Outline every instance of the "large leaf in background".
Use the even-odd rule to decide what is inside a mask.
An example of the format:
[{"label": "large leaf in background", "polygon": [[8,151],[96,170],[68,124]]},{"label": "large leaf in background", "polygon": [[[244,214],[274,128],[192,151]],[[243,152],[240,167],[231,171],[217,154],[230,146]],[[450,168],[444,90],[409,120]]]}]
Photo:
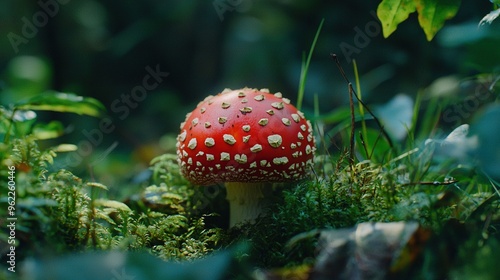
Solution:
[{"label": "large leaf in background", "polygon": [[190,262],[166,262],[148,253],[142,252],[134,252],[130,253],[113,251],[109,252],[95,253],[81,253],[55,258],[50,258],[30,259],[20,264],[21,268],[20,279],[40,280],[45,279],[60,279],[85,280],[89,279],[98,280],[123,280],[127,279],[134,280],[165,279],[188,280],[212,280],[227,279],[231,272],[242,273],[235,264],[235,248],[232,250],[221,251],[204,259]]},{"label": "large leaf in background", "polygon": [[397,28],[399,24],[407,19],[410,13],[416,12],[416,6],[414,0],[383,0],[379,5],[377,9],[377,15],[381,21],[383,32],[383,36],[386,38],[392,34]]},{"label": "large leaf in background", "polygon": [[477,149],[477,156],[484,171],[490,176],[497,180],[500,180],[500,129],[499,131],[500,123],[500,105],[492,105],[485,110],[471,126],[471,133],[477,135],[479,142]]},{"label": "large leaf in background", "polygon": [[449,19],[455,16],[459,8],[461,1],[459,0],[415,0],[417,10],[419,15],[418,16],[419,23],[426,35],[427,40],[431,41],[437,32],[444,26],[444,22]]},{"label": "large leaf in background", "polygon": [[412,125],[412,121],[414,104],[413,100],[409,96],[402,94],[398,94],[386,104],[375,108],[375,114],[381,121],[384,126],[384,128],[392,138],[399,140],[403,140],[406,136]]},{"label": "large leaf in background", "polygon": [[320,231],[317,251],[319,252],[311,279],[409,279],[402,272],[408,268],[414,266],[424,249],[431,236],[431,232],[423,228],[416,222],[403,222],[381,223],[368,222],[370,223],[361,223],[352,228],[346,228]]},{"label": "large leaf in background", "polygon": [[99,101],[93,98],[80,96],[70,93],[48,92],[33,97],[25,101],[16,104],[16,109],[25,110],[40,110],[62,112],[67,112],[97,117],[101,115],[105,108]]}]

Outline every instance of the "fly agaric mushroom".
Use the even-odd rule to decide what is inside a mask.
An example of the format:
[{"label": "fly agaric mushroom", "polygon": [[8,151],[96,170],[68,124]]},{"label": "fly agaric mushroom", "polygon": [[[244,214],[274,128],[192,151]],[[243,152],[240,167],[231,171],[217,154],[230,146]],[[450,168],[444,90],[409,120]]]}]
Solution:
[{"label": "fly agaric mushroom", "polygon": [[294,181],[304,178],[312,162],[315,149],[315,140],[310,122],[280,93],[271,94],[267,89],[244,88],[236,90],[227,89],[215,96],[209,96],[199,103],[196,109],[187,115],[180,127],[181,131],[177,138],[177,155],[181,172],[191,183],[199,185],[209,185],[219,183],[225,183],[227,198],[230,204],[230,227],[244,221],[252,221],[261,213],[261,201],[267,183]]}]

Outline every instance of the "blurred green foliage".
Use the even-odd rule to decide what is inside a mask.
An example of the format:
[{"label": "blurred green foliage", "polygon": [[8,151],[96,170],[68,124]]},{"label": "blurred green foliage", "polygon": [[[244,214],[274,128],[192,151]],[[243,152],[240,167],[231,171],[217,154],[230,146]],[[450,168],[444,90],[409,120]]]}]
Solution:
[{"label": "blurred green foliage", "polygon": [[[7,202],[8,166],[16,166],[17,260],[23,263],[23,279],[67,278],[69,268],[91,265],[97,269],[81,273],[81,278],[110,279],[130,272],[138,279],[165,276],[180,279],[212,279],[259,276],[256,266],[281,276],[291,272],[307,276],[317,255],[317,231],[350,227],[361,222],[415,221],[433,233],[415,262],[403,268],[412,277],[433,278],[446,274],[458,278],[495,276],[500,224],[498,97],[498,22],[476,26],[492,6],[488,1],[464,1],[456,14],[429,44],[412,15],[386,40],[374,15],[378,4],[361,2],[325,3],[318,1],[248,1],[243,5],[221,10],[216,1],[151,1],[101,2],[93,0],[46,1],[54,6],[41,6],[40,2],[7,0],[0,3],[0,68],[0,136],[0,184],[2,205]],[[198,101],[227,87],[237,88],[245,86],[272,89],[295,101],[300,87],[302,109],[315,123],[318,153],[310,180],[277,188],[268,212],[254,223],[226,230],[227,207],[222,187],[196,188],[180,176],[174,153],[178,125]],[[359,105],[355,110],[355,163],[349,162],[348,147],[351,126],[347,86],[328,56],[336,52],[358,95],[372,107],[389,133],[393,145],[381,133],[372,116]],[[315,44],[305,81],[300,81],[305,59],[314,39]],[[8,235],[0,232],[3,266]],[[314,36],[321,21],[325,20],[316,41]],[[465,131],[463,124],[470,124],[471,132]],[[7,214],[1,212],[2,226]]]}]

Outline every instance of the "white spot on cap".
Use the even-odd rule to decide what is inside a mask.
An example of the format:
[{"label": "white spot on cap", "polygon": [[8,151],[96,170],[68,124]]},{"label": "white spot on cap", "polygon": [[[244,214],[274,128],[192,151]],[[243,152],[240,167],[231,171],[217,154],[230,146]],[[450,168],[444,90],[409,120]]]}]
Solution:
[{"label": "white spot on cap", "polygon": [[287,157],[285,156],[283,157],[277,157],[273,159],[273,163],[277,165],[283,165],[288,163],[289,161]]},{"label": "white spot on cap", "polygon": [[304,124],[303,124],[300,126],[301,130],[305,132],[307,130],[307,126]]},{"label": "white spot on cap", "polygon": [[199,151],[196,155],[197,156],[203,156],[204,154],[204,152],[203,151]]},{"label": "white spot on cap", "polygon": [[268,88],[263,88],[259,90],[262,92],[270,93],[268,92],[270,92]]},{"label": "white spot on cap", "polygon": [[281,92],[277,92],[273,95],[278,98],[282,98],[282,93]]},{"label": "white spot on cap", "polygon": [[291,123],[290,119],[286,118],[282,118],[282,120],[283,124],[287,126],[291,125]]},{"label": "white spot on cap", "polygon": [[243,125],[242,127],[243,131],[247,132],[250,131],[250,127],[251,129],[250,125]]},{"label": "white spot on cap", "polygon": [[205,128],[210,128],[211,127],[211,123],[209,122],[205,122],[204,124]]},{"label": "white spot on cap", "polygon": [[266,161],[268,160],[261,160],[260,163],[261,166],[264,167],[265,167],[268,162]]},{"label": "white spot on cap", "polygon": [[264,95],[260,94],[262,95],[258,95],[253,98],[257,101],[261,101],[264,100]]},{"label": "white spot on cap", "polygon": [[297,148],[297,145],[295,143],[291,143],[290,146],[291,149],[293,149]]},{"label": "white spot on cap", "polygon": [[206,108],[205,107],[201,107],[200,110],[201,114],[203,114],[206,110]]},{"label": "white spot on cap", "polygon": [[307,145],[305,148],[306,155],[307,154],[311,154],[313,151],[310,145]]},{"label": "white spot on cap", "polygon": [[[209,161],[213,161],[215,159],[213,154],[206,154],[206,160]],[[210,170],[210,167],[209,168]]]},{"label": "white spot on cap", "polygon": [[237,162],[242,164],[247,162],[247,156],[244,154],[236,154],[234,159],[236,160],[234,161],[238,161]]},{"label": "white spot on cap", "polygon": [[204,142],[205,146],[210,147],[214,146],[215,144],[215,140],[213,138],[207,137]]},{"label": "white spot on cap", "polygon": [[240,108],[240,112],[244,114],[252,112],[252,107],[242,107],[244,108]]},{"label": "white spot on cap", "polygon": [[188,148],[190,148],[192,150],[196,148],[197,144],[197,140],[196,138],[192,138],[189,142],[188,144]]},{"label": "white spot on cap", "polygon": [[250,163],[249,167],[252,168],[256,168],[257,166],[257,162],[255,161],[251,163]]},{"label": "white spot on cap", "polygon": [[282,102],[275,102],[271,103],[271,105],[272,107],[277,109],[280,110],[284,108],[284,103]]},{"label": "white spot on cap", "polygon": [[282,143],[282,138],[281,136],[277,134],[272,134],[274,135],[270,135],[267,137],[269,145],[275,148],[279,147]]},{"label": "white spot on cap", "polygon": [[231,104],[226,102],[222,102],[221,107],[224,109],[226,109],[230,107],[231,105]]},{"label": "white spot on cap", "polygon": [[292,113],[294,114],[291,114],[292,119],[297,123],[301,122],[300,121],[300,118],[298,114]]},{"label": "white spot on cap", "polygon": [[194,118],[192,121],[192,124],[194,128],[197,124],[198,124],[199,120],[198,118]]},{"label": "white spot on cap", "polygon": [[232,135],[228,134],[224,134],[223,137],[224,142],[225,142],[230,145],[234,145],[236,143],[236,139]]},{"label": "white spot on cap", "polygon": [[290,104],[290,99],[286,98],[282,98],[283,102],[287,104]]},{"label": "white spot on cap", "polygon": [[262,151],[262,145],[258,144],[256,144],[250,148],[251,152],[257,153],[256,152]]},{"label": "white spot on cap", "polygon": [[270,115],[274,115],[274,110],[270,109],[265,112],[268,113]]},{"label": "white spot on cap", "polygon": [[247,95],[243,92],[239,92],[238,94],[238,98],[239,96],[241,98],[246,96]]},{"label": "white spot on cap", "polygon": [[303,134],[300,132],[299,131],[297,135],[298,139],[303,140],[304,138]]},{"label": "white spot on cap", "polygon": [[259,125],[264,126],[268,124],[268,120],[267,118],[263,118],[259,120],[258,123]]},{"label": "white spot on cap", "polygon": [[313,140],[313,135],[312,134],[308,134],[307,137],[307,141],[310,142]]},{"label": "white spot on cap", "polygon": [[246,143],[248,142],[251,136],[252,135],[245,135],[247,136],[243,136],[243,142]]},{"label": "white spot on cap", "polygon": [[218,117],[218,122],[221,124],[223,124],[227,122],[227,117]]},{"label": "white spot on cap", "polygon": [[221,152],[220,155],[221,159],[220,157],[220,161],[229,161],[230,159],[230,154],[226,152]]},{"label": "white spot on cap", "polygon": [[188,157],[187,163],[190,165],[192,165],[193,161],[194,160],[190,157],[189,159]]},{"label": "white spot on cap", "polygon": [[186,135],[187,135],[187,131],[185,129],[179,136],[178,140],[182,142],[185,141]]}]

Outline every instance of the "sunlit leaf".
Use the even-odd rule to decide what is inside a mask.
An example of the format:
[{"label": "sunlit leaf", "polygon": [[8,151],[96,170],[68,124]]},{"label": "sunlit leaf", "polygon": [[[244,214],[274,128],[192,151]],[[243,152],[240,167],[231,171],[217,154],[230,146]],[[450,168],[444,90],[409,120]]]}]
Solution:
[{"label": "sunlit leaf", "polygon": [[57,153],[64,152],[69,152],[76,151],[78,149],[77,145],[71,144],[61,144],[51,149],[55,152],[59,152]]},{"label": "sunlit leaf", "polygon": [[414,0],[383,0],[379,5],[377,9],[377,15],[381,22],[383,31],[383,36],[386,38],[392,34],[397,28],[399,24],[407,19],[410,13],[416,12],[416,6]]},{"label": "sunlit leaf", "polygon": [[438,31],[444,26],[444,22],[449,19],[455,16],[459,8],[461,1],[459,0],[415,0],[419,23],[426,35],[427,40],[431,41]]},{"label": "sunlit leaf", "polygon": [[23,102],[16,104],[16,109],[27,110],[41,110],[46,111],[67,112],[97,117],[101,115],[105,108],[100,102],[93,98],[80,96],[70,93],[48,92],[33,97]]},{"label": "sunlit leaf", "polygon": [[47,124],[37,123],[33,128],[32,133],[36,138],[41,140],[46,139],[51,139],[56,138],[62,135],[64,131],[64,128],[61,122],[57,121],[51,121],[51,122]]},{"label": "sunlit leaf", "polygon": [[131,210],[127,205],[121,202],[113,200],[101,199],[97,199],[93,201],[96,206],[108,207],[106,208],[111,208],[122,211],[126,212],[130,212]]},{"label": "sunlit leaf", "polygon": [[95,182],[89,182],[85,184],[90,187],[94,187],[102,189],[107,191],[108,189],[108,187],[103,184]]}]

